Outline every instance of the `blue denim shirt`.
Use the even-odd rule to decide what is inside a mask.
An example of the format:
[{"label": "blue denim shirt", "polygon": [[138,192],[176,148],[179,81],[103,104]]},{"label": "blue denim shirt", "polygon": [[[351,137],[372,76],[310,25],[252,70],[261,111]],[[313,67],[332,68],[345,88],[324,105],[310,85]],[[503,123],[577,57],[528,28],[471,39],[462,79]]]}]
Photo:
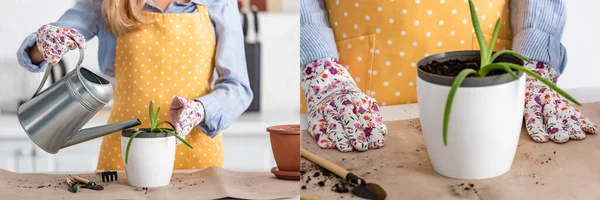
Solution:
[{"label": "blue denim shirt", "polygon": [[[566,48],[561,44],[561,39],[566,19],[565,0],[511,0],[510,4],[511,24],[514,35],[512,47],[514,51],[518,52],[533,60],[547,63],[551,66],[560,74],[563,72],[567,61]],[[324,0],[301,0],[301,14],[300,18],[301,30],[300,42],[301,48],[301,66],[318,59],[327,58],[338,58],[338,52],[336,46],[333,30],[329,26],[327,12]]]},{"label": "blue denim shirt", "polygon": [[[215,67],[218,77],[211,93],[195,99],[203,104],[205,111],[205,121],[199,125],[207,135],[213,137],[226,128],[247,109],[253,97],[249,84],[245,56],[243,36],[239,14],[236,0],[192,0],[188,3],[172,2],[164,12],[150,0],[146,0],[143,10],[148,12],[177,13],[188,13],[197,12],[196,4],[205,5],[214,26],[217,39],[215,59]],[[98,60],[101,72],[114,78],[114,68],[116,45],[116,36],[104,29],[104,21],[99,10],[100,0],[94,0],[94,8],[88,0],[79,0],[74,7],[66,11],[58,21],[50,24],[56,26],[78,30],[88,41],[97,35],[99,41]],[[43,72],[48,65],[45,61],[38,65],[33,65],[25,49],[34,45],[37,35],[33,33],[26,38],[17,53],[20,65],[33,72]]]}]

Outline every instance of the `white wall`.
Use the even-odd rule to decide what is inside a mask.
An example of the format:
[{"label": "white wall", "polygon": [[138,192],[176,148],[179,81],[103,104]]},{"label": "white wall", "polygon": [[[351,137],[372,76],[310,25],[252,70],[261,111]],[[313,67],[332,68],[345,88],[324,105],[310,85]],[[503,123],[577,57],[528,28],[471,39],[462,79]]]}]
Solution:
[{"label": "white wall", "polygon": [[575,1],[566,1],[567,7],[567,20],[562,41],[567,50],[568,58],[568,63],[563,75],[559,78],[558,85],[562,88],[566,89],[590,87],[600,87],[600,78],[597,77],[600,75],[600,65],[597,64],[598,53],[597,47],[600,47],[600,37],[597,36],[600,32],[599,24],[596,19],[600,18],[600,12],[597,10],[600,6],[600,1],[594,0],[579,0]]},{"label": "white wall", "polygon": [[73,5],[73,1],[39,0],[32,1],[28,0],[26,1],[1,1],[2,12],[0,12],[0,39],[0,44],[2,44],[2,48],[0,48],[0,60],[15,58],[17,49],[25,37],[31,33],[35,32],[39,27],[50,22],[58,20],[61,15],[69,8]]}]

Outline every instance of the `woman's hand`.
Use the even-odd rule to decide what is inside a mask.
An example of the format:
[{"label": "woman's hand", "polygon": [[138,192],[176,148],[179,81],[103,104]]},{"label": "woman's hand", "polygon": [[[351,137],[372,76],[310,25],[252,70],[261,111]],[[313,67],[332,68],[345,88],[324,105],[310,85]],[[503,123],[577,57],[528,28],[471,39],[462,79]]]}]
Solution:
[{"label": "woman's hand", "polygon": [[171,104],[169,111],[171,121],[175,127],[175,131],[179,136],[183,137],[187,136],[192,129],[203,121],[205,115],[203,105],[199,102],[193,100],[189,100],[183,97],[175,96]]},{"label": "woman's hand", "polygon": [[33,62],[41,62],[39,59],[39,54],[50,64],[55,64],[59,62],[67,51],[77,49],[78,47],[85,50],[86,46],[85,38],[78,32],[74,29],[62,28],[50,25],[45,25],[38,29],[36,42],[39,53],[34,50],[30,50],[30,56]]},{"label": "woman's hand", "polygon": [[384,137],[387,133],[387,129],[381,117],[376,100],[365,94],[359,89],[346,69],[336,61],[331,59],[320,59],[303,67],[302,78],[302,87],[307,100],[308,110],[308,119],[309,125],[308,130],[321,148],[336,148],[345,153],[354,149],[361,151],[380,148],[384,145]]},{"label": "woman's hand", "polygon": [[[537,142],[547,142],[549,139],[557,143],[563,143],[567,142],[571,139],[576,140],[581,140],[586,137],[586,133],[595,135],[598,131],[598,127],[590,120],[583,116],[579,109],[572,106],[568,101],[564,99],[545,85],[532,77],[528,75],[527,79],[525,107],[524,116],[527,130],[531,138]],[[556,84],[558,76],[554,69],[542,62],[530,62],[524,66],[533,71],[542,77]]]}]

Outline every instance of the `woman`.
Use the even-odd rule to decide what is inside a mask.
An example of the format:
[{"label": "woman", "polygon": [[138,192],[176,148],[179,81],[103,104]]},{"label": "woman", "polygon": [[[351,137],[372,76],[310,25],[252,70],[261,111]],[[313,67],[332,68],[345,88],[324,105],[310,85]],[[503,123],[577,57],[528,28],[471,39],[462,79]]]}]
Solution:
[{"label": "woman", "polygon": [[[387,130],[379,114],[376,97],[383,106],[416,102],[416,63],[425,56],[448,51],[478,49],[478,45],[472,30],[468,1],[425,1],[363,0],[351,1],[329,0],[301,0],[301,57],[303,93],[306,99],[309,125],[308,130],[322,148],[337,148],[342,151],[365,150],[383,147]],[[525,1],[487,0],[475,0],[483,30],[488,40],[493,32],[493,25],[499,17],[503,19],[495,50],[511,48],[535,61],[525,65],[541,76],[556,83],[556,79],[564,70],[567,58],[565,49],[560,41],[565,22],[564,0],[529,0]],[[564,99],[534,79],[528,77],[524,117],[529,135],[537,142],[546,142],[550,140],[562,144],[570,139],[580,140],[585,138],[585,133],[597,133],[597,127]]]},{"label": "woman", "polygon": [[[18,52],[19,60],[23,67],[35,72],[44,71],[48,64],[55,64],[61,59],[65,52],[77,48],[85,48],[85,42],[97,35],[99,40],[99,64],[102,72],[116,78],[114,101],[108,123],[137,118],[142,121],[143,126],[149,125],[148,104],[152,100],[156,106],[170,109],[159,117],[169,117],[179,135],[184,136],[195,149],[190,149],[183,145],[177,147],[175,169],[201,169],[212,166],[223,166],[223,155],[222,136],[218,133],[230,125],[248,106],[253,96],[249,86],[244,53],[243,39],[236,1],[168,0],[80,0],[56,22],[43,26],[36,32],[27,37]],[[123,170],[123,162],[121,151],[121,133],[114,133],[103,137],[97,170]],[[211,90],[211,80],[213,69],[217,71],[218,79]]]}]

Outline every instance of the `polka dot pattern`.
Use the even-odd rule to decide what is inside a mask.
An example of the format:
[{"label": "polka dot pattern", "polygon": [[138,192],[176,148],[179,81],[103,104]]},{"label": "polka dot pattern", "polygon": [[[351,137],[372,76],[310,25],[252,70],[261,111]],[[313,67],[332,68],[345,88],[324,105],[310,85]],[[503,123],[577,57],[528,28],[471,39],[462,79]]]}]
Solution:
[{"label": "polka dot pattern", "polygon": [[[330,12],[328,17],[335,36],[340,56],[340,63],[349,67],[349,72],[357,82],[359,88],[379,101],[391,105],[403,104],[409,102],[417,102],[416,85],[416,69],[418,61],[426,56],[448,51],[479,49],[477,41],[472,27],[469,10],[468,1],[462,0],[427,1],[352,0],[335,2],[334,0],[327,0],[326,5]],[[503,0],[474,0],[485,37],[489,42],[493,31],[493,25],[499,17],[503,20],[495,49],[510,49],[512,41],[509,17],[509,1]],[[306,113],[306,101],[301,93],[301,113]],[[349,44],[353,48],[346,48]]]},{"label": "polka dot pattern", "polygon": [[[118,37],[116,50],[114,103],[108,122],[113,123],[136,118],[140,119],[143,127],[147,127],[150,123],[148,116],[148,105],[150,101],[154,101],[154,105],[162,107],[158,120],[169,120],[168,111],[173,96],[180,96],[190,99],[196,98],[210,92],[210,86],[213,69],[215,46],[215,35],[206,7],[198,6],[198,13],[173,14],[143,13],[155,21],[144,25],[140,29]],[[185,139],[195,148],[191,149],[184,145],[177,145],[174,169],[201,169],[213,166],[223,167],[224,154],[221,135],[211,138],[207,136],[199,127],[195,127]],[[97,168],[99,170],[123,170],[124,166],[121,147],[121,133],[117,132],[103,137]],[[165,124],[163,128],[170,127]]]}]

